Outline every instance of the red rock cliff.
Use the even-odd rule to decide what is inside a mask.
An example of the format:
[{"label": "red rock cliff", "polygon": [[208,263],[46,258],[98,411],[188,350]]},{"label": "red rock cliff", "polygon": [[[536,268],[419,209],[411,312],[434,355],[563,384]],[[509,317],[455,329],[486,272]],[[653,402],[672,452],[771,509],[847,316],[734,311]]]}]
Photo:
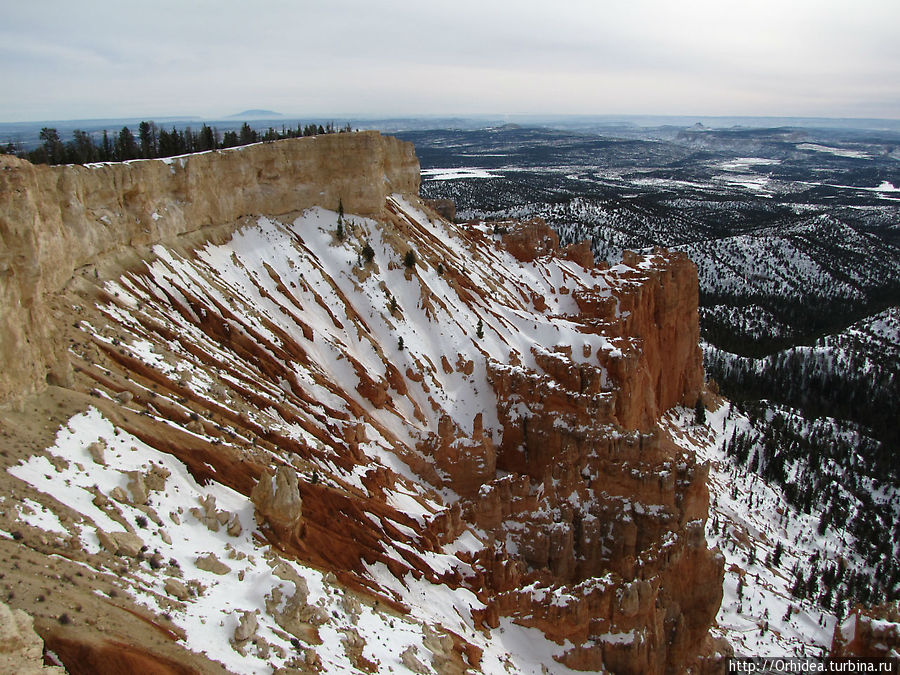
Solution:
[{"label": "red rock cliff", "polygon": [[616,400],[616,413],[619,423],[628,428],[651,428],[662,412],[677,404],[693,405],[703,383],[702,354],[699,347],[698,286],[696,267],[684,253],[657,251],[645,258],[626,250],[622,265],[612,268],[611,272],[624,283],[605,303],[587,293],[575,296],[586,317],[598,320],[605,330],[626,339],[628,345],[618,353],[609,354],[604,363],[622,393]]},{"label": "red rock cliff", "polygon": [[[659,414],[674,405],[694,403],[704,380],[699,344],[697,275],[694,265],[682,254],[657,251],[648,256],[628,254],[622,264],[606,271],[612,289],[574,291],[580,313],[565,319],[579,322],[583,333],[600,333],[609,338],[609,347],[578,362],[571,357],[574,346],[536,351],[537,370],[492,362],[489,368],[504,429],[496,466],[510,475],[485,484],[463,514],[513,548],[509,558],[481,560],[497,593],[496,612],[537,627],[556,640],[575,644],[562,661],[571,667],[591,670],[605,666],[618,673],[681,672],[700,653],[721,599],[722,560],[707,550],[703,530],[708,508],[707,470],[658,431]],[[512,237],[512,252],[528,261],[547,254],[561,255],[549,237]],[[528,241],[538,241],[538,249],[525,251]],[[533,220],[525,230],[541,229]],[[550,596],[565,599],[548,603]]]},{"label": "red rock cliff", "polygon": [[[248,500],[256,514],[254,540],[272,543],[266,554],[331,572],[341,586],[370,596],[408,623],[447,632],[446,654],[456,672],[479,669],[482,648],[499,649],[511,624],[537,628],[553,642],[553,659],[576,669],[655,674],[683,672],[698,662],[721,598],[722,559],[707,548],[703,530],[708,504],[706,466],[676,446],[656,424],[663,410],[678,403],[693,404],[704,379],[697,340],[697,274],[685,256],[663,252],[627,256],[620,266],[596,266],[583,246],[560,250],[556,236],[541,220],[493,228],[478,222],[463,227],[442,221],[409,196],[417,185],[411,148],[370,133],[246,148],[245,160],[222,185],[263,194],[242,200],[192,192],[187,166],[227,169],[229,153],[189,158],[185,168],[156,161],[105,169],[12,167],[4,180],[20,192],[5,203],[25,205],[4,221],[9,263],[3,282],[5,322],[23,321],[20,335],[2,334],[5,361],[21,358],[3,377],[7,397],[20,386],[36,388],[56,353],[46,326],[57,320],[77,369],[71,379],[76,401],[87,400],[117,425],[158,451],[177,457],[199,484],[221,483]],[[335,208],[337,201],[374,219],[348,218],[342,238],[336,235],[337,214],[314,209],[295,218],[249,220],[230,238],[166,248],[107,279],[102,266],[70,272],[101,255],[253,212],[276,214],[319,203]],[[66,213],[72,227],[85,229],[85,240],[51,256],[66,240]],[[232,521],[204,501],[198,517],[218,527]],[[352,151],[368,153],[345,184],[340,161],[351,163]],[[104,216],[121,228],[120,240],[103,241]],[[28,229],[33,220],[60,230],[55,237]],[[458,603],[450,613],[430,610],[450,596]],[[45,208],[31,193],[56,195],[56,204]],[[356,643],[355,662],[372,672]],[[372,261],[361,260],[364,244],[372,244]],[[125,177],[144,171],[148,186]],[[100,182],[91,171],[107,171],[110,185]],[[407,192],[407,199],[384,198],[388,191]],[[402,263],[408,250],[416,251],[414,266]],[[47,306],[60,313],[43,322]]]}]

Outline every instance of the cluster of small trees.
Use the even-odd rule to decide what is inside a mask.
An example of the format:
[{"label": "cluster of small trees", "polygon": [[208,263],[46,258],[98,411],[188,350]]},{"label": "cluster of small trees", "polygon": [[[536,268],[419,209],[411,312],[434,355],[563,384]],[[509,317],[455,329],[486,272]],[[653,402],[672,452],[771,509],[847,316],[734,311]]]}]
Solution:
[{"label": "cluster of small trees", "polygon": [[[870,460],[881,443],[860,435],[849,435],[831,427],[830,422],[802,423],[788,411],[759,404],[746,407],[754,429],[733,432],[723,449],[736,463],[758,474],[768,482],[779,484],[787,500],[802,513],[819,513],[817,534],[824,537],[833,529],[849,533],[855,540],[855,548],[870,570],[860,572],[856,578],[840,579],[819,589],[809,587],[809,579],[795,580],[794,596],[815,599],[824,607],[834,609],[848,600],[871,604],[896,599],[900,593],[900,563],[894,543],[900,535],[900,524],[894,515],[900,502],[895,496],[884,500],[872,496],[880,488],[874,477],[891,479]],[[834,589],[834,595],[824,593],[826,586]],[[781,561],[778,554],[775,566]]]},{"label": "cluster of small trees", "polygon": [[[840,560],[836,563],[831,563],[824,560],[817,553],[812,557],[807,576],[804,572],[804,567],[797,563],[792,570],[793,580],[791,592],[794,597],[812,600],[822,607],[832,611],[842,617],[849,606],[858,603],[871,605],[883,602],[884,596],[873,588],[870,578],[863,570],[847,569],[845,561]],[[894,577],[895,583],[897,578],[895,573]]]},{"label": "cluster of small trees", "polygon": [[880,361],[868,365],[863,354],[851,355],[848,362],[841,359],[841,353],[838,349],[827,350],[828,342],[820,342],[822,349],[793,348],[762,359],[738,359],[726,353],[711,350],[706,353],[706,374],[715,380],[731,399],[736,401],[769,400],[799,409],[808,419],[830,417],[864,424],[881,445],[873,449],[870,459],[876,472],[897,477],[896,451],[900,444],[900,431],[896,422],[896,412],[900,407],[900,376],[895,372],[896,362],[889,354],[880,355]]},{"label": "cluster of small trees", "polygon": [[[262,132],[253,129],[245,121],[239,130],[230,130],[221,135],[216,128],[204,124],[196,132],[189,126],[179,130],[173,126],[170,132],[151,121],[143,121],[139,123],[137,137],[126,125],[117,133],[110,134],[107,130],[91,133],[78,129],[74,130],[72,141],[63,142],[56,128],[44,127],[40,133],[41,145],[32,151],[23,151],[10,141],[3,150],[5,154],[13,154],[37,164],[84,164],[93,162],[122,161],[144,158],[159,158],[239,146],[263,141],[268,142],[289,138],[335,133],[339,130],[331,123],[325,126],[312,124],[290,128],[284,127],[279,131],[271,127]],[[349,123],[338,131],[343,133],[351,130]]]}]

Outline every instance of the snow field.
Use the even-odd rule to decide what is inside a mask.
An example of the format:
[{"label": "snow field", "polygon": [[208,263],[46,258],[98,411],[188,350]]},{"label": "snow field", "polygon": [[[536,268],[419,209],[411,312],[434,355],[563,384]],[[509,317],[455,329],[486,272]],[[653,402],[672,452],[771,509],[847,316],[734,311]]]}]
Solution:
[{"label": "snow field", "polygon": [[[837,617],[809,601],[796,599],[791,593],[794,565],[800,566],[807,576],[813,555],[823,555],[825,561],[833,561],[842,556],[853,559],[851,544],[829,535],[817,535],[818,514],[803,514],[793,508],[779,491],[742,467],[735,467],[722,449],[734,430],[747,431],[751,421],[724,402],[717,409],[708,411],[706,426],[700,427],[693,425],[693,410],[676,409],[667,416],[665,423],[676,442],[709,463],[710,511],[706,532],[710,546],[718,546],[725,559],[724,598],[712,634],[727,639],[739,656],[789,656],[820,655],[830,647]],[[779,565],[772,564],[772,557],[778,543],[783,549]]]},{"label": "snow field", "polygon": [[[124,501],[115,506],[146,546],[147,554],[159,553],[164,561],[156,570],[145,561],[134,564],[119,578],[135,599],[153,615],[166,614],[184,633],[185,646],[225,665],[231,672],[261,674],[286,666],[307,646],[314,648],[325,672],[357,672],[344,647],[348,631],[355,631],[366,642],[361,654],[383,672],[412,673],[402,662],[402,655],[409,650],[424,664],[430,663],[431,651],[423,644],[439,625],[483,649],[482,672],[541,673],[545,664],[562,673],[571,672],[551,659],[572,645],[556,646],[535,629],[524,628],[506,620],[494,631],[475,630],[470,610],[484,607],[470,591],[432,584],[423,579],[395,578],[381,563],[370,567],[370,577],[386,590],[394,591],[412,611],[408,616],[394,615],[367,602],[346,601],[346,592],[330,576],[295,561],[286,560],[261,542],[253,514],[253,505],[245,497],[217,483],[199,486],[176,458],[157,451],[110,423],[95,407],[70,419],[48,451],[55,461],[38,455],[10,470],[12,474],[81,514],[74,529],[88,552],[99,552],[97,529],[125,532],[125,528],[92,503],[94,488],[107,495],[117,488],[127,489],[130,471],[146,472],[153,464],[170,472],[162,492],[151,491],[148,505],[163,524],[139,525],[148,512]],[[276,588],[282,592],[281,610],[295,592],[293,574],[304,580],[308,591],[307,603],[320,609],[327,620],[317,631],[321,644],[300,645],[276,623],[265,606]],[[237,515],[243,530],[238,536],[213,531],[190,511],[213,497],[217,508]],[[429,556],[438,573],[463,564],[451,551],[479,549],[482,545],[467,532],[447,548],[448,553]],[[242,613],[257,614],[259,644],[247,644],[241,654],[231,644]],[[35,502],[26,502],[28,523],[52,531],[66,532],[55,516]],[[169,576],[198,591],[182,602],[169,598],[164,587]],[[220,575],[197,566],[197,558],[212,554],[230,570]],[[93,442],[105,445],[105,464],[97,464],[88,448]],[[114,567],[98,570],[120,575],[120,565]],[[279,568],[288,564],[290,575]]]}]

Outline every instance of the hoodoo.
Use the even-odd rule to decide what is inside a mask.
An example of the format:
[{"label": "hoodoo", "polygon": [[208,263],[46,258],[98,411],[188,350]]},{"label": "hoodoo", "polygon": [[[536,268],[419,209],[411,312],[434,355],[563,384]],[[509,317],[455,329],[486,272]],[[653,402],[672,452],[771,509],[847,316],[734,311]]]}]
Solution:
[{"label": "hoodoo", "polygon": [[[418,199],[419,169],[412,145],[368,131],[298,139],[170,159],[79,167],[40,167],[0,157],[0,392],[3,453],[0,555],[22,561],[6,575],[10,607],[32,614],[36,631],[68,667],[137,662],[158,664],[156,672],[559,672],[672,673],[702,670],[716,651],[708,633],[721,601],[722,557],[708,548],[703,532],[709,503],[705,467],[659,426],[660,416],[673,405],[693,406],[703,387],[696,270],[686,256],[661,250],[627,255],[619,265],[595,265],[585,246],[564,247],[544,221],[452,224]],[[129,550],[101,542],[135,541]]]}]

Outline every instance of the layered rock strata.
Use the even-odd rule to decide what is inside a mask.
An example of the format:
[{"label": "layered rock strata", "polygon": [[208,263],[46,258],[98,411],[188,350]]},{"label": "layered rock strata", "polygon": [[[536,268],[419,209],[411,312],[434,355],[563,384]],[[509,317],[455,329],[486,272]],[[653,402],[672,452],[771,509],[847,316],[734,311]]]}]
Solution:
[{"label": "layered rock strata", "polygon": [[264,214],[278,215],[318,206],[365,215],[380,215],[389,193],[416,194],[419,186],[419,168],[412,144],[373,131],[302,138],[160,160],[146,160],[86,166],[36,166],[8,155],[0,155],[0,324],[0,360],[4,365],[0,380],[0,402],[37,390],[46,383],[66,383],[70,375],[65,351],[61,348],[46,299],[66,285],[77,269],[97,264],[105,255],[130,256],[153,245],[216,226],[237,224],[243,216]]},{"label": "layered rock strata", "polygon": [[[698,342],[696,270],[685,256],[661,251],[627,255],[622,264],[595,266],[586,246],[563,248],[543,221],[453,226],[417,202],[418,168],[410,146],[372,134],[348,134],[178,159],[107,167],[50,169],[6,163],[5,183],[17,194],[5,197],[3,232],[8,233],[2,322],[20,327],[3,335],[3,359],[19,361],[4,376],[2,396],[38,389],[45,378],[70,388],[121,429],[155,450],[177,458],[198,486],[222,485],[256,512],[252,541],[271,544],[266,553],[279,577],[295,584],[291,600],[281,584],[260,590],[259,614],[241,608],[225,636],[243,656],[272,622],[282,634],[314,646],[330,615],[308,602],[306,582],[285,561],[325,571],[347,594],[347,615],[358,616],[357,595],[405,621],[421,621],[434,668],[479,670],[510,624],[539,629],[555,647],[553,658],[573,668],[628,673],[681,672],[697,665],[721,597],[722,559],[708,549],[702,531],[707,512],[706,467],[676,446],[656,424],[662,411],[675,405],[694,405],[704,381]],[[260,553],[233,550],[251,524],[205,497],[186,511],[203,527],[230,537],[226,555],[198,551],[189,564],[234,585],[239,563]],[[151,507],[167,476],[148,470],[125,472],[111,499],[163,522]],[[344,630],[341,643],[357,672],[378,668],[356,627]],[[453,619],[435,612],[412,593],[423,586],[460,602]],[[106,277],[98,257],[116,251],[136,258],[154,241],[153,254]],[[171,578],[165,592],[190,606],[193,589]],[[86,460],[113,470],[111,454],[92,444]],[[128,533],[114,538],[105,553],[119,557]],[[418,652],[406,650],[403,663],[419,664]],[[315,665],[318,655],[310,645],[303,659]],[[337,229],[339,202],[346,213]]]}]

